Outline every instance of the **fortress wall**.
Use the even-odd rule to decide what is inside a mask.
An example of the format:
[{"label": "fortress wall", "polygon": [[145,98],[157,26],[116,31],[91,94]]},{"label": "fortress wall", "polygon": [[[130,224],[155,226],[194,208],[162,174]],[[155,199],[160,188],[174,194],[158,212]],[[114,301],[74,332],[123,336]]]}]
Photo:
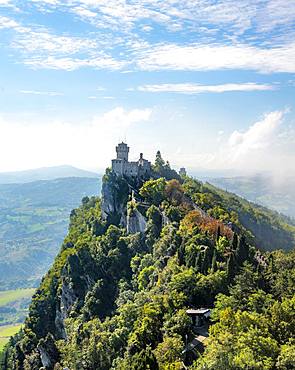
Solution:
[{"label": "fortress wall", "polygon": [[124,161],[116,159],[112,160],[112,170],[117,174],[122,176],[124,173]]},{"label": "fortress wall", "polygon": [[138,162],[129,162],[126,164],[125,171],[124,173],[128,176],[138,176]]}]

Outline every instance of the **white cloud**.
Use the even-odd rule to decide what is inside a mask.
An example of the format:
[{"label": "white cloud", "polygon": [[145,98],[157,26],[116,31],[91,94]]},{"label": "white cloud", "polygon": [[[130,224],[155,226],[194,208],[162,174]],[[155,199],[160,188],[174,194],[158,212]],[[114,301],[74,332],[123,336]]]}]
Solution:
[{"label": "white cloud", "polygon": [[212,92],[213,93],[218,93],[238,91],[257,91],[272,90],[275,88],[271,85],[267,84],[245,83],[232,83],[217,85],[202,85],[191,83],[179,83],[177,84],[163,84],[147,85],[139,86],[138,89],[139,91],[148,92],[153,92],[157,93],[162,92],[167,92],[189,94],[196,94]]},{"label": "white cloud", "polygon": [[10,18],[2,16],[0,16],[0,29],[10,28],[15,29],[19,27],[19,24],[14,20]]},{"label": "white cloud", "polygon": [[292,25],[295,19],[295,10],[294,3],[292,7],[290,1],[286,0],[268,0],[265,5],[264,12],[258,12],[257,16],[257,20],[258,26],[260,32],[265,32],[271,30],[276,27],[281,26],[287,26],[289,25],[294,28],[294,24]]},{"label": "white cloud", "polygon": [[3,8],[7,8],[12,9],[18,11],[20,10],[13,4],[13,0],[0,0],[0,9],[1,7]]},{"label": "white cloud", "polygon": [[44,6],[49,5],[58,6],[63,9],[67,8],[83,18],[93,23],[93,18],[97,18],[97,25],[107,27],[126,29],[130,29],[135,28],[137,23],[145,19],[151,20],[152,22],[160,24],[168,29],[177,31],[186,27],[193,29],[201,27],[207,27],[208,24],[215,25],[229,33],[240,35],[251,29],[259,33],[274,29],[278,27],[290,28],[295,18],[295,11],[291,0],[218,0],[220,1],[212,0],[184,1],[180,2],[172,1],[147,0],[143,1],[137,0],[130,2],[118,0],[75,0],[71,1],[53,0],[30,0],[34,3],[37,3]]},{"label": "white cloud", "polygon": [[[253,70],[263,73],[283,72],[290,73],[295,73],[295,43],[275,48],[263,48],[245,45],[196,45],[182,46],[174,44],[151,46],[146,43],[139,43],[141,47],[135,47],[133,42],[130,50],[126,52],[128,56],[124,59],[120,56],[113,56],[104,51],[104,47],[98,44],[93,40],[50,35],[45,33],[41,34],[34,33],[21,36],[14,42],[14,46],[25,51],[24,63],[35,68],[42,68],[61,69],[69,71],[85,67],[114,70],[134,66],[140,70],[181,70],[202,71],[231,69],[236,70]],[[80,55],[86,52],[86,57]],[[244,89],[251,89],[250,85]]]},{"label": "white cloud", "polygon": [[57,0],[29,0],[34,3],[38,3],[50,5],[60,5],[62,4],[61,1]]},{"label": "white cloud", "polygon": [[[101,44],[101,40],[88,37],[77,37],[57,35],[43,31],[35,31],[31,29],[26,29],[26,33],[18,24],[15,28],[17,32],[12,45],[15,49],[20,50],[23,56],[23,63],[36,69],[57,69],[71,71],[84,67],[88,67],[98,69],[107,69],[111,70],[120,69],[125,65],[124,61],[117,60],[108,54],[103,50],[105,45]],[[1,18],[0,20],[0,29],[1,27]]]},{"label": "white cloud", "polygon": [[89,67],[97,69],[105,69],[114,70],[122,68],[124,66],[124,62],[121,62],[107,56],[100,56],[87,59],[82,59],[70,57],[56,57],[51,56],[47,57],[32,57],[24,59],[24,64],[32,67],[38,69],[54,69],[59,70],[72,71],[80,68]]},{"label": "white cloud", "polygon": [[159,45],[152,48],[137,53],[137,63],[140,69],[147,70],[193,70],[204,71],[209,70],[232,69],[254,70],[267,73],[272,72],[284,72],[295,73],[295,42],[291,44],[274,48],[263,48],[245,45],[198,45],[182,46],[174,44]]},{"label": "white cloud", "polygon": [[86,8],[82,7],[77,7],[73,9],[74,13],[75,13],[80,16],[82,17],[91,18],[95,18],[97,15],[98,14]]},{"label": "white cloud", "polygon": [[148,121],[152,113],[151,109],[134,109],[128,112],[121,107],[118,107],[106,113],[101,117],[95,117],[94,120],[95,125],[105,125],[108,131],[112,132],[112,129],[126,128],[134,124],[139,122]]},{"label": "white cloud", "polygon": [[268,171],[276,175],[282,176],[289,175],[295,175],[294,160],[295,162],[295,133],[294,129],[284,126],[284,116],[287,111],[274,111],[264,115],[262,119],[252,125],[246,131],[240,131],[236,130],[232,132],[225,143],[221,144],[218,150],[207,155],[207,159],[204,160],[208,168],[215,169],[233,169],[241,173],[246,172],[261,172]]},{"label": "white cloud", "polygon": [[144,25],[143,24],[142,29],[144,32],[149,32],[153,30],[153,29],[154,28],[149,25]]},{"label": "white cloud", "polygon": [[134,28],[137,22],[146,19],[151,19],[155,22],[165,25],[170,22],[170,16],[161,10],[161,5],[147,1],[146,4],[139,1],[135,1],[132,3],[124,1],[116,0],[86,1],[82,0],[77,2],[81,5],[78,9],[75,9],[77,14],[83,17],[87,16],[84,10],[90,11],[89,18],[93,18],[93,12],[96,14],[97,20],[96,24],[100,27],[110,27],[113,29],[119,29],[125,32]]},{"label": "white cloud", "polygon": [[71,164],[82,167],[94,168],[107,166],[114,153],[114,147],[119,139],[125,135],[128,128],[140,123],[149,121],[152,113],[152,109],[140,109],[126,110],[121,107],[117,107],[101,115],[93,117],[91,122],[76,124],[72,124],[58,120],[49,122],[26,122],[23,118],[18,122],[14,122],[0,117],[0,129],[1,133],[0,142],[0,157],[7,159],[1,162],[0,167],[0,171],[13,170],[61,164]]},{"label": "white cloud", "polygon": [[13,44],[14,47],[22,49],[29,52],[36,52],[40,53],[44,51],[49,53],[56,54],[74,54],[80,52],[96,49],[97,43],[93,40],[86,38],[63,36],[59,36],[51,34],[46,32],[41,32],[31,31],[28,33],[18,35]]},{"label": "white cloud", "polygon": [[229,147],[231,161],[236,162],[243,160],[249,160],[249,155],[253,155],[253,151],[265,149],[271,146],[276,138],[276,134],[279,127],[281,123],[283,115],[283,111],[275,111],[265,115],[263,119],[250,126],[248,130],[244,132],[234,131],[229,138],[228,143],[228,149]]},{"label": "white cloud", "polygon": [[20,90],[19,92],[23,94],[36,95],[54,96],[62,96],[63,94],[63,93],[51,91],[49,92],[45,91],[29,90]]},{"label": "white cloud", "polygon": [[[27,2],[0,0],[0,4],[15,4],[25,11],[24,3],[30,3],[37,7],[38,11],[51,12],[56,11],[74,17],[76,22],[78,17],[92,25],[86,32],[73,35],[50,31],[40,25],[30,24],[30,27],[23,27],[15,20],[5,17],[0,17],[0,28],[10,28],[17,32],[11,43],[11,47],[21,51],[22,62],[34,68],[44,68],[59,69],[71,71],[80,68],[122,69],[126,67],[143,70],[184,70],[201,71],[230,69],[253,70],[266,73],[277,72],[295,73],[295,30],[294,26],[295,16],[295,8],[289,0],[214,0],[182,1],[184,2],[151,0],[129,2],[120,0],[31,0]],[[168,42],[176,31],[178,43],[172,44]],[[198,44],[190,42],[184,43],[183,40],[197,40]]]}]

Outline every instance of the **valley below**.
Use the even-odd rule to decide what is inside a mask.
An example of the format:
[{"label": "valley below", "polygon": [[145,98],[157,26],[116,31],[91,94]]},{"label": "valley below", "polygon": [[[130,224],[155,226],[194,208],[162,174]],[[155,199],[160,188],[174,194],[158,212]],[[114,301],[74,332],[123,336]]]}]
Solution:
[{"label": "valley below", "polygon": [[71,210],[79,205],[83,197],[95,195],[100,192],[101,177],[93,178],[71,177],[48,180],[43,180],[20,184],[0,184],[0,290],[37,286],[42,276],[47,270],[54,259],[65,236],[68,228],[69,217]]}]

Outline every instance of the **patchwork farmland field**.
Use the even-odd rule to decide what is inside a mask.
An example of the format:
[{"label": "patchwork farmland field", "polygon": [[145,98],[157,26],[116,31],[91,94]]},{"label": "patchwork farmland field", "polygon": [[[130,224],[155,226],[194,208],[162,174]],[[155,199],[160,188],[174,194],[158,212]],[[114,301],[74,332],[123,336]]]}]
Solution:
[{"label": "patchwork farmland field", "polygon": [[32,298],[31,297],[36,289],[30,288],[26,289],[19,289],[4,291],[0,291],[0,307],[2,307],[20,300],[28,298]]},{"label": "patchwork farmland field", "polygon": [[[0,329],[7,328],[9,326],[13,328],[15,325],[19,325],[23,323],[28,311],[28,308],[31,301],[31,298],[34,293],[35,289],[27,288],[29,289],[20,289],[4,291],[0,291]],[[2,335],[0,341],[3,342],[5,335]]]},{"label": "patchwork farmland field", "polygon": [[10,337],[17,333],[20,329],[22,325],[18,324],[19,325],[8,325],[0,326],[0,354],[6,344],[9,340]]}]

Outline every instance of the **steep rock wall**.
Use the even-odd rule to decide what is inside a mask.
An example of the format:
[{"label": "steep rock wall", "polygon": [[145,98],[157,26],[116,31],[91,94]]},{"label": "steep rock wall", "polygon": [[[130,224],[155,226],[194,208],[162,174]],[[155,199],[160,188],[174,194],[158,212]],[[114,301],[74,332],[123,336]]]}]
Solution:
[{"label": "steep rock wall", "polygon": [[147,222],[145,217],[136,209],[134,209],[127,217],[127,232],[133,234],[139,232],[144,233],[146,229],[146,226]]},{"label": "steep rock wall", "polygon": [[103,219],[110,221],[112,223],[118,224],[126,228],[127,222],[127,203],[130,191],[129,190],[129,186],[126,180],[115,175],[114,173],[110,172],[103,178],[101,198],[101,210]]}]

